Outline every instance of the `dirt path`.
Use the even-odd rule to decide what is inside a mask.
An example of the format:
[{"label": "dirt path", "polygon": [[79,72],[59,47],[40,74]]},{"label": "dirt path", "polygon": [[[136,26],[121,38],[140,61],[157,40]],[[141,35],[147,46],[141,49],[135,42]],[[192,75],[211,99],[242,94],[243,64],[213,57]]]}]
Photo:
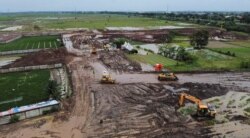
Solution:
[{"label": "dirt path", "polygon": [[[250,92],[250,72],[245,72],[241,73],[214,73],[194,74],[177,74],[179,81],[173,83],[179,83],[183,84],[189,82],[196,83],[219,84],[228,88],[233,91],[248,92]],[[120,84],[143,83],[170,83],[168,82],[161,82],[157,80],[157,75],[159,74],[152,74],[132,73],[120,73],[114,72],[106,68],[103,64],[96,62],[91,65],[95,68],[95,78],[96,80],[100,79],[103,70],[108,70],[111,74],[114,79],[116,79],[116,82]],[[169,82],[172,83],[174,82]]]}]

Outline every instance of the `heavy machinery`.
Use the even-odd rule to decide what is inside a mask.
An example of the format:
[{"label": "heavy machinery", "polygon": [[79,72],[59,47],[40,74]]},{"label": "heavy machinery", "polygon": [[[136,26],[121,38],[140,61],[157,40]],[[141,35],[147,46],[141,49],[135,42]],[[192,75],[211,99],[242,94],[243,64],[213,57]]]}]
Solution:
[{"label": "heavy machinery", "polygon": [[161,81],[177,81],[178,79],[178,77],[173,73],[162,73],[158,75],[158,80]]},{"label": "heavy machinery", "polygon": [[216,114],[216,111],[214,107],[209,104],[205,105],[207,104],[203,104],[201,100],[195,97],[183,92],[183,93],[180,94],[179,100],[179,104],[180,106],[184,106],[185,104],[185,99],[186,99],[196,104],[197,106],[197,111],[195,115],[198,117],[204,117],[215,118]]},{"label": "heavy machinery", "polygon": [[108,72],[104,71],[100,82],[103,84],[115,84],[115,81]]}]

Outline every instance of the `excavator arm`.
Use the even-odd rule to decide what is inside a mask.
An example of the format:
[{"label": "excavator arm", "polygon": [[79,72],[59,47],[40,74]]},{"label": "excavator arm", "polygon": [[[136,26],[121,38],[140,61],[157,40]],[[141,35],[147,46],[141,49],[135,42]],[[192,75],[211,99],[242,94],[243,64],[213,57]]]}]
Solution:
[{"label": "excavator arm", "polygon": [[198,105],[198,106],[202,104],[201,100],[195,97],[185,93],[181,93],[179,100],[179,104],[180,106],[184,106],[185,99],[187,99],[192,102]]},{"label": "excavator arm", "polygon": [[195,97],[185,93],[181,93],[179,100],[179,104],[180,106],[184,106],[185,101],[186,99],[194,103],[198,106],[197,111],[197,115],[200,116],[205,117],[203,116],[207,117],[211,117],[214,118],[216,114],[216,110],[211,108],[208,106],[204,104],[203,104],[201,100]]}]

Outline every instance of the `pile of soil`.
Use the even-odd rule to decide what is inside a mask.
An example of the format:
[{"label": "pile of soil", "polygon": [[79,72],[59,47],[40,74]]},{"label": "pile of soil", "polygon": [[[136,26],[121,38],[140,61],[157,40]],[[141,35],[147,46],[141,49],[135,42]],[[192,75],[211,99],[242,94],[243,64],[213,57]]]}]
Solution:
[{"label": "pile of soil", "polygon": [[66,63],[68,58],[75,56],[73,55],[68,53],[66,49],[67,48],[58,48],[60,49],[56,49],[52,50],[53,49],[43,50],[38,52],[23,56],[23,57],[17,60],[11,64],[1,67],[4,68],[8,68],[23,67],[28,66],[45,65],[49,65],[61,63]]},{"label": "pile of soil", "polygon": [[195,96],[201,99],[207,99],[216,96],[220,96],[224,95],[229,91],[228,88],[222,86],[218,84],[213,84],[197,83],[193,83],[189,82],[191,83],[177,84],[169,84],[174,87],[175,87],[175,89],[185,88],[189,90],[185,93],[187,93],[191,95]]},{"label": "pile of soil", "polygon": [[100,59],[104,64],[105,65],[109,68],[115,71],[123,72],[140,71],[142,70],[141,65],[139,63],[129,60],[125,55],[123,51],[113,51],[109,52],[101,52],[100,55]]},{"label": "pile of soil", "polygon": [[136,41],[148,43],[162,43],[166,41],[167,36],[169,33],[169,31],[163,30],[141,30],[139,31],[103,31],[103,36],[106,38],[114,39],[117,38],[125,38]]}]

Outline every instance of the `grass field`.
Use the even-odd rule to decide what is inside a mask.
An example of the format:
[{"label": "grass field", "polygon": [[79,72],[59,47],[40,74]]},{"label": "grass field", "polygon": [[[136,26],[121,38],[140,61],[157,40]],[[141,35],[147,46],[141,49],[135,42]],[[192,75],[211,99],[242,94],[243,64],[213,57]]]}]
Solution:
[{"label": "grass field", "polygon": [[34,25],[38,25],[42,30],[51,29],[56,29],[79,28],[100,29],[104,29],[106,27],[142,27],[165,26],[169,25],[174,26],[182,26],[179,22],[169,21],[157,19],[143,17],[137,16],[117,15],[115,14],[89,14],[91,13],[85,14],[63,13],[53,13],[49,14],[41,13],[35,14],[29,13],[31,14],[18,14],[0,15],[0,24],[4,25],[9,26],[8,22],[11,22],[16,25],[23,25],[23,30],[27,31],[31,31],[34,30]]},{"label": "grass field", "polygon": [[228,51],[232,53],[235,53],[237,59],[240,60],[250,60],[250,41],[236,41],[232,42],[225,42],[225,44],[233,46],[234,47],[216,47],[212,49],[215,50],[224,52],[228,52]]},{"label": "grass field", "polygon": [[58,38],[59,40],[59,36],[39,36],[35,37],[24,37],[20,39],[14,41],[6,44],[0,44],[0,52],[7,51],[21,50],[34,49],[54,48],[57,48],[61,46],[60,42],[57,41]]},{"label": "grass field", "polygon": [[49,70],[39,70],[41,71],[21,72],[4,74],[0,74],[0,90],[1,88],[0,95],[0,111],[4,111],[9,109],[13,107],[26,105],[35,103],[40,102],[46,100],[48,100],[49,96],[48,93],[45,92],[48,81],[50,77],[50,73]]},{"label": "grass field", "polygon": [[224,52],[228,52],[228,51],[232,53],[235,53],[236,57],[244,59],[246,59],[250,60],[250,47],[248,48],[242,47],[238,47],[240,48],[214,48],[214,50],[223,51]]},{"label": "grass field", "polygon": [[237,47],[243,47],[250,48],[250,40],[246,41],[240,41],[228,42],[226,43],[233,45]]},{"label": "grass field", "polygon": [[231,69],[235,70],[239,69],[241,60],[238,58],[231,57],[208,50],[204,49],[206,50],[201,50],[196,52],[191,55],[193,55],[195,59],[193,63],[190,63],[178,62],[174,60],[156,54],[142,55],[126,55],[131,59],[140,62],[149,64],[154,65],[157,63],[160,63],[164,65],[164,67],[173,71],[195,71],[204,70],[202,71],[208,70],[206,71],[212,70]]},{"label": "grass field", "polygon": [[141,27],[160,26],[173,25],[177,25],[176,23],[171,21],[167,22],[165,20],[161,20],[149,18],[141,17],[134,17],[132,16],[130,17],[122,15],[109,15],[103,14],[105,15],[99,14],[89,14],[82,16],[78,17],[75,19],[52,20],[44,20],[41,22],[41,26],[44,26],[48,28],[56,28],[60,29],[71,28],[82,28],[99,29],[103,29],[106,27],[122,27],[126,26],[131,27]]},{"label": "grass field", "polygon": [[140,62],[149,64],[154,65],[157,63],[160,63],[164,65],[165,66],[172,66],[176,65],[176,61],[175,61],[171,59],[166,58],[160,55],[153,54],[145,55],[140,55],[136,54],[138,55],[127,55],[130,59],[135,60]]}]

